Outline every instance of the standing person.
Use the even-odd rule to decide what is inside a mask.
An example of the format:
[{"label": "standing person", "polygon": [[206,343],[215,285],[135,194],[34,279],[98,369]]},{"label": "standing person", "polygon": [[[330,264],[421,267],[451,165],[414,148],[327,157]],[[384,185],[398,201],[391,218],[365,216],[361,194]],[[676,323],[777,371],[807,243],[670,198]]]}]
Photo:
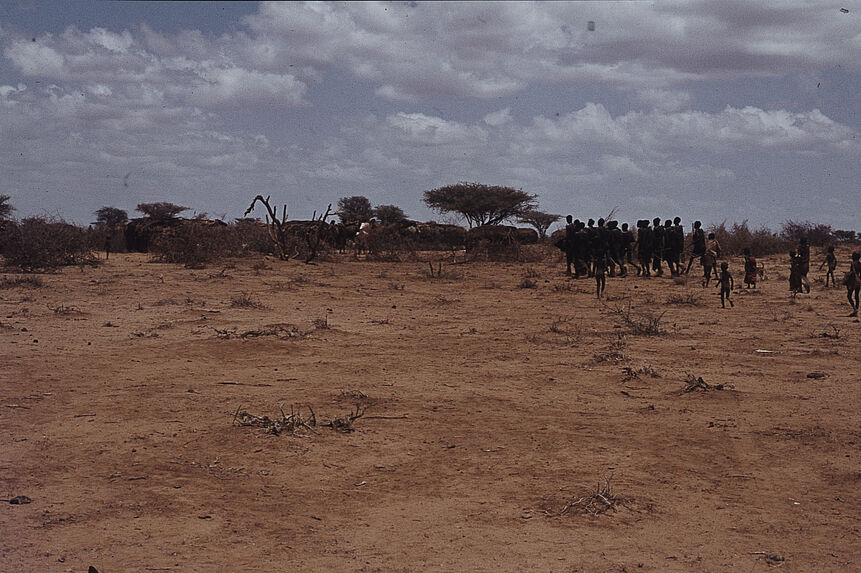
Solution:
[{"label": "standing person", "polygon": [[828,287],[829,278],[830,276],[832,287],[836,285],[834,271],[837,266],[837,260],[834,251],[835,250],[834,246],[828,246],[827,253],[825,258],[818,269],[818,270],[822,270],[823,266],[827,264],[827,270],[825,278],[825,287]]},{"label": "standing person", "polygon": [[653,240],[653,235],[649,225],[648,220],[639,220],[637,224],[638,229],[637,236],[637,247],[638,259],[640,264],[641,276],[645,278],[651,276],[650,267],[652,258]]},{"label": "standing person", "polygon": [[657,217],[653,219],[652,237],[653,235],[652,250],[652,269],[658,277],[663,276],[663,271],[661,262],[665,245],[665,236],[663,228],[661,225],[661,219]]},{"label": "standing person", "polygon": [[593,257],[594,245],[597,240],[597,229],[594,227],[595,223],[594,219],[590,218],[587,223],[587,227],[585,229],[587,240],[587,256],[586,263],[588,267],[588,276],[593,277],[593,268],[594,264]]},{"label": "standing person", "polygon": [[721,304],[723,309],[725,306],[725,302],[728,302],[732,308],[734,304],[730,297],[731,292],[734,287],[733,278],[731,274],[728,270],[728,262],[722,262],[720,266],[721,270],[718,282],[716,283],[716,287],[720,287]]},{"label": "standing person", "polygon": [[673,220],[673,229],[675,237],[673,257],[676,270],[676,275],[679,276],[682,274],[682,268],[685,245],[685,235],[683,226],[681,223],[681,218],[677,216]]},{"label": "standing person", "polygon": [[[844,278],[844,284],[847,288],[847,297],[853,309],[849,316],[854,317],[858,315],[859,305],[859,292],[861,292],[861,253],[855,251],[852,255],[852,260],[849,271]],[[854,302],[853,300],[854,293]]]},{"label": "standing person", "polygon": [[586,230],[586,226],[582,221],[577,226],[576,239],[575,260],[576,278],[580,278],[583,274],[590,275],[589,260],[589,236]]},{"label": "standing person", "polygon": [[565,274],[570,275],[572,274],[572,265],[574,258],[576,243],[576,238],[577,226],[573,221],[573,216],[569,214],[566,218],[564,251],[566,256],[567,269]]},{"label": "standing person", "polygon": [[708,240],[705,252],[700,258],[701,264],[703,268],[703,279],[702,283],[704,288],[708,287],[713,273],[718,278],[716,267],[718,258],[720,253],[720,247],[715,237],[714,233],[709,233]]},{"label": "standing person", "polygon": [[637,269],[637,275],[640,275],[640,268],[633,260],[633,245],[635,242],[635,238],[633,232],[629,228],[628,223],[623,223],[621,227],[622,235],[622,250],[620,263],[627,259],[627,263]]},{"label": "standing person", "polygon": [[671,276],[676,276],[676,269],[673,263],[673,254],[675,251],[676,236],[672,226],[672,221],[668,219],[664,223],[664,248],[662,258],[667,263]]},{"label": "standing person", "polygon": [[701,258],[706,251],[706,239],[704,231],[702,230],[700,221],[695,221],[693,225],[692,238],[692,252],[684,274],[688,274],[693,261],[696,258]]},{"label": "standing person", "polygon": [[593,261],[593,276],[597,276],[597,270],[599,265],[603,266],[602,275],[606,274],[608,264],[609,252],[609,233],[606,227],[606,223],[603,218],[599,218],[597,222],[597,228],[593,236],[592,251],[591,253]]},{"label": "standing person", "polygon": [[608,255],[606,249],[593,252],[594,262],[594,275],[596,282],[596,294],[598,299],[602,298],[606,283],[606,278],[605,276],[608,264],[607,259]]},{"label": "standing person", "polygon": [[743,252],[744,258],[744,269],[745,273],[744,278],[744,282],[747,288],[756,288],[757,277],[758,271],[756,259],[751,254],[751,248],[744,248]]},{"label": "standing person", "polygon": [[799,270],[802,284],[804,286],[806,293],[810,293],[810,285],[807,276],[809,272],[810,254],[808,239],[805,237],[801,237],[797,255],[800,260],[800,266]]},{"label": "standing person", "polygon": [[789,252],[790,261],[789,289],[793,296],[793,297],[802,291],[802,283],[800,270],[801,266],[800,256],[794,250]]},{"label": "standing person", "polygon": [[627,270],[624,264],[623,249],[623,235],[622,231],[618,226],[618,221],[612,220],[607,223],[608,229],[608,243],[609,249],[608,253],[611,276],[615,276],[615,265],[619,266],[619,276],[624,278],[627,274]]},{"label": "standing person", "polygon": [[717,265],[716,261],[721,258],[721,248],[719,243],[713,231],[708,234],[708,239],[706,244],[706,248],[707,252],[712,254],[714,261],[714,265],[713,265],[715,277],[717,280],[718,276]]}]

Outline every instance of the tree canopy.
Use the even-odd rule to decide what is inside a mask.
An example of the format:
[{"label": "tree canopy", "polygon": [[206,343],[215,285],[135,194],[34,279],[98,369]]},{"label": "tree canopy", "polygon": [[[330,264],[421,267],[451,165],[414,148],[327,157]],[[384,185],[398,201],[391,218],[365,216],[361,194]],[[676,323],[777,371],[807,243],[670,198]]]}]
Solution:
[{"label": "tree canopy", "polygon": [[518,222],[530,225],[536,229],[541,239],[545,237],[550,226],[561,219],[561,215],[555,214],[551,214],[536,210],[529,210],[517,217]]},{"label": "tree canopy", "polygon": [[0,194],[0,220],[6,219],[10,217],[11,213],[15,208],[8,201],[12,198],[8,195]]},{"label": "tree canopy", "polygon": [[399,207],[394,205],[379,205],[374,208],[373,213],[376,218],[380,220],[381,223],[386,224],[398,223],[405,220],[407,217],[403,210]]},{"label": "tree canopy", "polygon": [[345,197],[338,200],[336,213],[341,220],[341,222],[346,224],[367,221],[373,217],[374,213],[370,201],[365,196],[354,196],[350,197]]},{"label": "tree canopy", "polygon": [[128,213],[124,210],[114,207],[108,206],[104,206],[93,213],[97,216],[96,224],[111,227],[126,223],[128,220]]},{"label": "tree canopy", "polygon": [[461,182],[456,184],[425,191],[423,200],[429,207],[442,213],[453,212],[462,215],[467,221],[470,227],[485,225],[495,225],[519,216],[536,207],[535,196],[521,190],[500,186],[493,186],[477,183]]},{"label": "tree canopy", "polygon": [[142,213],[146,216],[155,219],[170,219],[174,218],[180,213],[189,209],[190,208],[167,202],[155,202],[153,203],[142,203],[137,205],[136,210]]}]

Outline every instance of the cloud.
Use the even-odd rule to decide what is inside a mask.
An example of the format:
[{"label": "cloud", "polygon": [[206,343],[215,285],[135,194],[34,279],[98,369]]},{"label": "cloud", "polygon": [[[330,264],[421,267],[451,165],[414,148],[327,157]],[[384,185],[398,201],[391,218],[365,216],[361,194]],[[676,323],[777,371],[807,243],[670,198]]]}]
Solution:
[{"label": "cloud", "polygon": [[506,108],[484,115],[483,122],[493,127],[497,127],[511,122],[512,118],[510,112],[510,108]]},{"label": "cloud", "polygon": [[456,143],[460,144],[468,142],[477,143],[486,140],[486,132],[478,126],[468,126],[436,117],[429,116],[419,113],[410,114],[401,112],[387,117],[387,124],[398,137],[404,142],[418,145],[442,145]]},{"label": "cloud", "polygon": [[199,82],[190,87],[189,100],[204,107],[215,107],[249,105],[263,107],[287,105],[294,106],[302,104],[307,85],[288,74],[283,75],[247,70],[235,67],[205,70],[197,73],[204,82]]},{"label": "cloud", "polygon": [[[394,100],[413,101],[441,95],[489,98],[510,95],[533,83],[586,85],[599,81],[623,88],[658,89],[695,80],[710,81],[798,72],[816,67],[847,64],[856,71],[861,65],[861,45],[851,21],[838,12],[833,3],[789,1],[776,5],[732,1],[717,3],[703,0],[691,2],[633,3],[432,3],[404,4],[354,3],[263,3],[258,13],[245,18],[254,39],[267,45],[266,65],[277,65],[275,55],[282,55],[281,60],[326,70],[343,69],[363,79],[379,82],[378,95]],[[595,32],[587,31],[586,21],[597,23]],[[677,102],[675,110],[687,104],[684,100]]]}]

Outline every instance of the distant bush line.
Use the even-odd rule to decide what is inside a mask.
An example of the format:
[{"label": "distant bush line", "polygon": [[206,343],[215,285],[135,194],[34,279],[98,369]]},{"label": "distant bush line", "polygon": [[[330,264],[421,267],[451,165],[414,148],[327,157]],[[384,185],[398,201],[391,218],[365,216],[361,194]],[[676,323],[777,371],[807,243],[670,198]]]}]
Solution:
[{"label": "distant bush line", "polygon": [[[64,266],[97,264],[106,246],[112,253],[128,251],[150,252],[156,261],[181,264],[191,268],[199,268],[226,258],[256,253],[274,255],[274,246],[265,223],[250,219],[238,219],[231,223],[203,219],[157,218],[146,217],[112,225],[99,223],[84,229],[55,217],[30,217],[19,220],[0,218],[0,254],[5,265],[26,272],[50,271]],[[706,232],[714,232],[725,255],[736,255],[749,247],[756,256],[788,252],[804,237],[815,247],[844,244],[857,244],[861,238],[855,231],[835,230],[828,225],[788,220],[777,233],[765,227],[751,229],[746,221],[729,225],[725,222],[708,227]],[[419,250],[456,250],[462,248],[467,231],[453,225],[419,224],[420,233],[404,234],[404,223],[383,226],[364,246],[367,260],[411,260]],[[497,245],[486,241],[467,245],[469,260],[505,260],[527,262],[559,260],[561,254],[552,244],[552,237],[533,245],[534,239]],[[307,239],[298,231],[291,245],[293,257],[302,257],[309,247]],[[333,241],[325,245],[324,257],[339,250],[352,249],[353,245]],[[432,230],[431,240],[421,238],[427,227]],[[689,238],[685,243],[689,251],[691,242]],[[305,229],[300,221],[296,230]]]}]

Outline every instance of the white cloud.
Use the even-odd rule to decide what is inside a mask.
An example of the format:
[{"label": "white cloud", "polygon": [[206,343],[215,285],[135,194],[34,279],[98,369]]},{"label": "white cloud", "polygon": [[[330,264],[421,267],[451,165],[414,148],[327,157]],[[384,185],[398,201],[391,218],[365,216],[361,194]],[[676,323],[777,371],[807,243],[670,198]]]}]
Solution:
[{"label": "white cloud", "polygon": [[418,113],[409,114],[401,112],[387,117],[387,124],[399,135],[400,139],[406,142],[419,145],[443,145],[455,143],[478,142],[485,140],[487,135],[482,128],[475,126],[470,127],[454,122]]},{"label": "white cloud", "polygon": [[292,76],[251,71],[235,67],[206,70],[197,73],[205,82],[198,83],[191,88],[189,98],[193,102],[206,107],[236,106],[243,105],[264,106],[297,105],[302,104],[307,85]]},{"label": "white cloud", "polygon": [[487,124],[493,127],[497,127],[511,122],[512,120],[510,108],[506,108],[490,113],[484,116],[483,121]]}]

